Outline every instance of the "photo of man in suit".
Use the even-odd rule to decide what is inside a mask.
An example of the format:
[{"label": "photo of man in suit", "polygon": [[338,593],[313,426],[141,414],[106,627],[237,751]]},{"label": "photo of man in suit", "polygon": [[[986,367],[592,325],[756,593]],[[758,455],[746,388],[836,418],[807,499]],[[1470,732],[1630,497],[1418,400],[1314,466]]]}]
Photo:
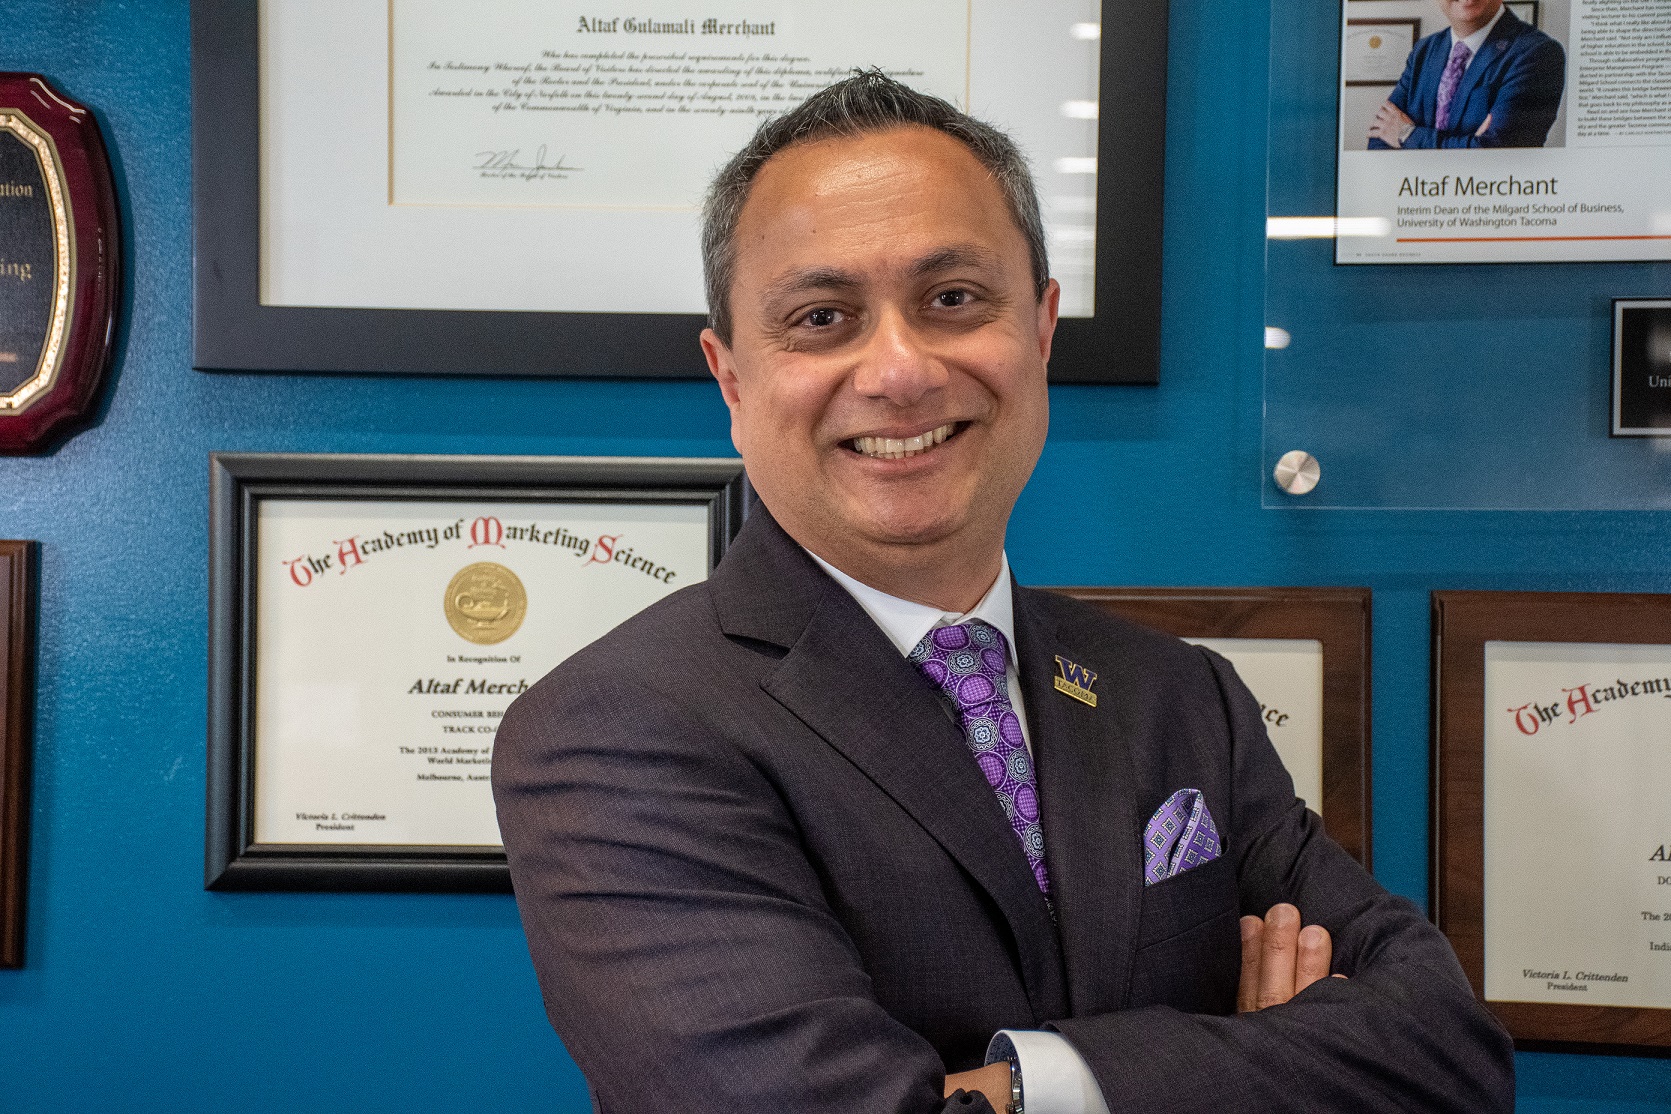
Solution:
[{"label": "photo of man in suit", "polygon": [[1402,77],[1369,126],[1369,150],[1543,146],[1559,113],[1565,82],[1565,54],[1561,44],[1508,11],[1502,0],[1436,0],[1450,26],[1419,41],[1410,53]]},{"label": "photo of man in suit", "polygon": [[1009,515],[1045,444],[1049,406],[1046,375],[1059,298],[1026,159],[998,130],[871,70],[833,86],[762,129],[718,175],[705,210],[703,241],[711,321],[701,340],[758,501],[713,576],[656,604],[565,662],[511,705],[496,739],[493,788],[521,914],[549,1017],[606,1112],[1091,1114],[1110,1111],[1508,1111],[1514,1099],[1510,1040],[1475,998],[1446,941],[1413,904],[1383,891],[1303,806],[1264,731],[1258,705],[1223,658],[1057,595],[1016,585],[1004,549]]}]

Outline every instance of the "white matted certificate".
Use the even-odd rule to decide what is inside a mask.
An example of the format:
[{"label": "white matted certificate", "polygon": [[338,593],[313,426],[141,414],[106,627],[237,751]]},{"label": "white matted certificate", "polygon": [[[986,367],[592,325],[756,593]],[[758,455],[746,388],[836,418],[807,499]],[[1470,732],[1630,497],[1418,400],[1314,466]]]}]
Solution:
[{"label": "white matted certificate", "polygon": [[1494,1001],[1625,1007],[1671,1007],[1671,646],[1487,641],[1484,648],[1484,918],[1485,998]]},{"label": "white matted certificate", "polygon": [[343,5],[319,0],[265,0],[260,6],[260,303],[265,306],[675,314],[705,312],[698,244],[698,209],[707,181],[758,125],[860,66],[875,66],[999,125],[1015,138],[1034,163],[1065,317],[1094,315],[1100,4],[1092,0],[1043,0],[1026,6],[990,0],[857,0],[834,8],[801,0],[718,0],[697,12],[653,5],[628,11],[560,1],[506,0],[474,5],[418,0]]},{"label": "white matted certificate", "polygon": [[466,846],[500,844],[488,780],[497,721],[513,699],[568,656],[676,588],[702,581],[707,571],[710,526],[705,508],[691,505],[575,504],[545,508],[524,503],[292,500],[262,501],[257,517],[254,836],[261,844],[332,843]]}]

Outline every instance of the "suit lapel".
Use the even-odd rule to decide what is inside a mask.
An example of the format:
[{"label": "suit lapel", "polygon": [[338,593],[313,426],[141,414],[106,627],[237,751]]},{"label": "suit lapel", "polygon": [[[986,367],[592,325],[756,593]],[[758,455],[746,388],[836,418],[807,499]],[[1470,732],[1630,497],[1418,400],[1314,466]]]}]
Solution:
[{"label": "suit lapel", "polygon": [[[1141,834],[1136,819],[1132,767],[1126,740],[1132,737],[1118,685],[1118,661],[1094,659],[1073,644],[1071,634],[1054,629],[1028,590],[1015,588],[1018,663],[1039,779],[1047,862],[1058,917],[1073,1017],[1108,1012],[1123,1006],[1129,984],[1142,896]],[[1097,671],[1098,707],[1092,708],[1054,689],[1055,655]]]},{"label": "suit lapel", "polygon": [[1467,99],[1478,86],[1487,72],[1497,65],[1513,39],[1518,35],[1520,22],[1513,12],[1505,10],[1497,25],[1466,68],[1453,101],[1452,117],[1453,121],[1461,119]]},{"label": "suit lapel", "polygon": [[[761,684],[765,691],[855,765],[933,837],[988,894],[1008,922],[1031,1003],[1040,1019],[1063,1016],[1066,1010],[1060,950],[1049,913],[1018,842],[963,739],[928,685],[847,593],[836,584],[759,508],[716,573],[716,603],[726,633],[787,645],[789,652]],[[746,598],[741,584],[753,583]]]}]

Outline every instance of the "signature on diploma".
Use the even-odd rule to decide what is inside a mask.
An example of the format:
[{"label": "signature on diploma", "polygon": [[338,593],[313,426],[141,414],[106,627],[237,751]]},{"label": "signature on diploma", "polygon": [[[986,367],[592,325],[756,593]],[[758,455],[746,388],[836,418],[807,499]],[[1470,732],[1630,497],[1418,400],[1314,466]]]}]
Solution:
[{"label": "signature on diploma", "polygon": [[536,149],[531,163],[522,161],[521,148],[476,152],[473,168],[484,178],[511,178],[529,181],[552,179],[562,180],[574,173],[582,172],[584,168],[568,165],[563,155],[558,155],[552,162],[546,145],[542,144]]}]

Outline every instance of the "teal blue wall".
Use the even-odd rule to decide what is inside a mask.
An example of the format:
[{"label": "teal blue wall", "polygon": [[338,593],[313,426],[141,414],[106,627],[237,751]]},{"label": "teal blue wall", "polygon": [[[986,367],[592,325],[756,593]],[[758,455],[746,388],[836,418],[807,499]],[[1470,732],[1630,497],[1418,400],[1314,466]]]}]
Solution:
[{"label": "teal blue wall", "polygon": [[[189,43],[184,0],[7,0],[0,26],[0,70],[36,70],[99,111],[115,164],[128,243],[130,294],[111,403],[100,424],[44,459],[0,460],[0,536],[40,539],[42,580],[28,968],[0,974],[0,1111],[584,1110],[580,1078],[546,1023],[509,897],[211,894],[201,890],[204,781],[207,455],[211,450],[713,455],[729,452],[722,404],[711,385],[202,375],[190,369]],[[1665,515],[1263,511],[1259,432],[1263,262],[1265,83],[1269,6],[1240,0],[1190,0],[1173,5],[1164,385],[1157,389],[1057,389],[1052,441],[1013,521],[1011,559],[1025,582],[1149,584],[1364,584],[1375,589],[1375,824],[1377,872],[1391,889],[1425,900],[1427,851],[1427,591],[1436,587],[1671,591]],[[1520,1108],[1547,1113],[1671,1109],[1671,1061],[1523,1053]],[[1591,397],[1601,366],[1574,370],[1573,405]]]}]

